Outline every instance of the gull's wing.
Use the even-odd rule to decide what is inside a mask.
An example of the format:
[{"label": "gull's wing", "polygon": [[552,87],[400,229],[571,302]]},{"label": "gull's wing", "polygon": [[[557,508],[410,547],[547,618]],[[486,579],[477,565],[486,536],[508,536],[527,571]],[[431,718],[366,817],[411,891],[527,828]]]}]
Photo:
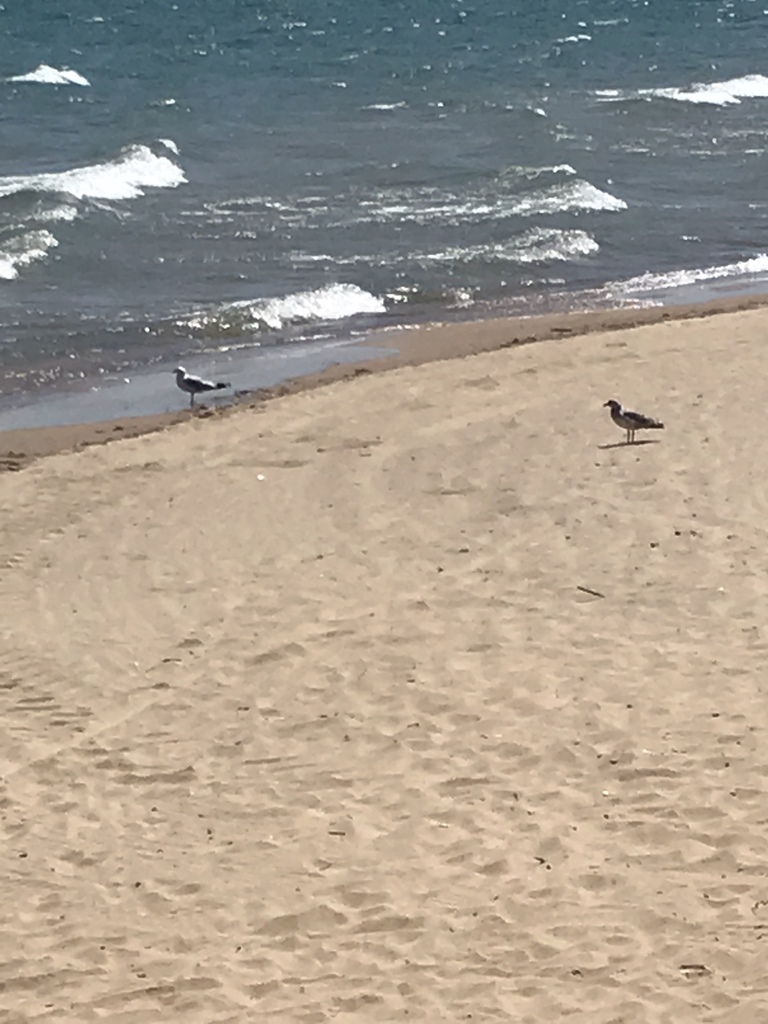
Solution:
[{"label": "gull's wing", "polygon": [[195,375],[187,374],[185,378],[186,382],[193,388],[200,391],[216,389],[216,384],[212,382]]},{"label": "gull's wing", "polygon": [[624,409],[622,412],[624,418],[636,429],[645,428],[658,428],[664,426],[659,421],[640,413]]}]

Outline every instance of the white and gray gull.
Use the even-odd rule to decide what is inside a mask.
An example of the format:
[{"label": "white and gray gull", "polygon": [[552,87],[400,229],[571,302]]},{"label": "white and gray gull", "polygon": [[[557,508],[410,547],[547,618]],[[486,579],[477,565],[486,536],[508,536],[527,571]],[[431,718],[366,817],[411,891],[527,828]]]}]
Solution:
[{"label": "white and gray gull", "polygon": [[626,431],[626,444],[634,443],[636,430],[645,429],[664,429],[664,423],[640,413],[624,409],[617,400],[612,399],[604,403],[604,407],[609,407],[612,420],[617,426]]},{"label": "white and gray gull", "polygon": [[179,366],[175,370],[176,383],[179,389],[190,395],[190,407],[194,406],[195,396],[209,391],[227,388],[231,386],[229,383],[221,382],[213,382],[194,375],[187,372],[184,367]]}]

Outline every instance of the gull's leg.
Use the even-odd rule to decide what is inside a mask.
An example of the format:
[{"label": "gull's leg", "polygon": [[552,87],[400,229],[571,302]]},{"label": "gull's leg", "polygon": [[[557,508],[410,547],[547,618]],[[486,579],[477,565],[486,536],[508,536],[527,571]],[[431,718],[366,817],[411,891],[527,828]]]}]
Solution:
[{"label": "gull's leg", "polygon": [[194,408],[194,399],[195,397],[194,392],[190,392],[190,408]]}]

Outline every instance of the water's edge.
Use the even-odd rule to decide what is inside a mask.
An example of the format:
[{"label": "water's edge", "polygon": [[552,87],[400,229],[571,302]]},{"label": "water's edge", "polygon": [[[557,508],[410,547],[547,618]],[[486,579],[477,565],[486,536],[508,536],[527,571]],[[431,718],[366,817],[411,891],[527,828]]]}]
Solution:
[{"label": "water's edge", "polygon": [[[202,403],[198,415],[224,415],[261,404],[274,397],[300,392],[359,375],[447,359],[461,359],[480,353],[554,339],[573,338],[593,333],[628,329],[681,319],[700,318],[768,307],[768,293],[722,297],[679,305],[595,310],[453,323],[439,323],[371,333],[367,338],[333,344],[295,345],[272,350],[239,353],[227,364],[234,388]],[[190,414],[186,397],[176,389],[170,367],[161,366],[95,391],[41,394],[28,403],[0,410],[0,470],[19,469],[40,456],[153,432],[186,420]]]}]

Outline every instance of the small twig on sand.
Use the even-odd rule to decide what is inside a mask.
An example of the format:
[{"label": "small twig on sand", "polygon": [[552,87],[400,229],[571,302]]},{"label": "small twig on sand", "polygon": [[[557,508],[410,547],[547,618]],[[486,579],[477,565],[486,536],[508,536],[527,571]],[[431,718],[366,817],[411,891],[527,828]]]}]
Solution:
[{"label": "small twig on sand", "polygon": [[576,589],[580,591],[595,597],[600,598],[605,598],[604,594],[591,589],[587,587],[581,585],[577,585]]}]

